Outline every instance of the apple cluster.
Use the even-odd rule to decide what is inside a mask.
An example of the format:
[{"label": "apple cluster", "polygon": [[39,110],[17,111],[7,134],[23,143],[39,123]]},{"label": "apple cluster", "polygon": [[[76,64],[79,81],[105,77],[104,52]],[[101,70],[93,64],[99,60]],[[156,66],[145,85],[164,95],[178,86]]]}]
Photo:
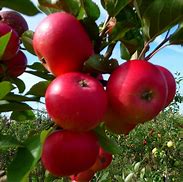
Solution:
[{"label": "apple cluster", "polygon": [[94,131],[94,129],[103,122],[107,130],[117,134],[127,134],[131,130],[139,123],[143,123],[152,119],[158,115],[161,110],[168,106],[173,99],[176,91],[176,84],[173,75],[165,68],[161,66],[155,65],[144,60],[129,60],[122,64],[113,71],[110,76],[106,88],[101,84],[100,80],[91,76],[91,73],[83,73],[82,69],[85,61],[94,54],[93,45],[87,33],[80,22],[73,15],[63,12],[57,12],[49,15],[41,21],[35,31],[33,39],[33,45],[35,52],[47,70],[57,77],[51,82],[46,91],[45,98],[47,112],[54,122],[60,129],[49,134],[43,145],[42,155],[41,159],[44,166],[49,172],[56,176],[70,176],[72,181],[90,181],[96,172],[105,168],[112,162],[112,154],[107,152],[100,146],[98,137]]},{"label": "apple cluster", "polygon": [[11,11],[0,11],[0,37],[5,36],[9,33],[10,33],[9,40],[5,49],[3,53],[0,58],[0,78],[18,77],[19,76],[25,71],[27,64],[27,59],[24,53],[20,50],[21,36],[27,29],[28,31],[28,26],[26,21],[22,15],[20,13],[13,11],[9,10]]}]

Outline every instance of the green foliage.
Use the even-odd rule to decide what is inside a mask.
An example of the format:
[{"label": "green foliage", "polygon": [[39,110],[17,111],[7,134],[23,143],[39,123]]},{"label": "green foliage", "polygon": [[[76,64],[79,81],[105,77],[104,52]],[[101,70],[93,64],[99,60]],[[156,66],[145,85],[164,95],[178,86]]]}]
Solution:
[{"label": "green foliage", "polygon": [[0,49],[0,59],[1,59],[3,55],[7,45],[8,45],[8,43],[12,33],[10,32],[0,37],[0,46],[1,44]]},{"label": "green foliage", "polygon": [[[118,66],[118,61],[112,58],[112,54],[116,44],[120,43],[120,48],[121,58],[128,60],[134,58],[140,58],[148,60],[153,55],[167,43],[167,45],[182,45],[183,41],[183,1],[177,0],[138,0],[134,1],[130,0],[101,0],[101,4],[108,14],[105,21],[98,24],[96,20],[100,20],[100,8],[91,0],[38,0],[39,4],[37,8],[30,0],[10,0],[6,1],[0,1],[0,7],[6,7],[12,9],[29,16],[33,16],[37,14],[41,11],[46,14],[63,11],[68,12],[75,16],[83,25],[90,37],[93,43],[96,54],[89,58],[84,64],[83,71],[93,74],[110,73]],[[183,147],[181,143],[183,134],[182,127],[183,119],[181,115],[177,114],[179,110],[178,104],[183,102],[183,98],[177,90],[175,99],[168,109],[152,121],[138,126],[127,136],[120,135],[120,136],[109,134],[102,126],[96,129],[101,144],[106,150],[115,154],[112,165],[106,170],[95,175],[93,181],[126,181],[151,181],[162,182],[167,180],[172,181],[183,181],[182,171],[183,161],[182,151]],[[46,137],[51,130],[55,129],[49,120],[46,115],[38,115],[35,120],[35,113],[28,103],[29,101],[40,102],[40,97],[44,97],[46,89],[51,81],[55,78],[52,74],[48,72],[40,62],[34,62],[32,65],[28,65],[25,72],[45,80],[34,84],[28,92],[24,93],[26,87],[24,82],[19,78],[9,78],[2,74],[0,76],[0,113],[11,111],[10,120],[5,117],[0,118],[0,169],[4,169],[8,175],[8,181],[13,182],[27,181],[29,177],[29,181],[64,181],[64,179],[56,179],[44,170],[40,162],[41,147]],[[28,30],[21,36],[21,42],[27,51],[35,55],[32,45],[34,31]],[[150,43],[158,36],[167,31],[167,34],[162,42],[146,56],[146,54],[150,47]],[[12,32],[0,37],[0,58],[1,58],[9,41]],[[178,73],[177,83],[179,86],[183,79]],[[168,141],[173,141],[173,146],[169,147],[166,145]],[[112,19],[114,22],[113,27],[110,27]],[[171,29],[176,26],[179,27],[174,31]],[[152,153],[153,148],[155,152]]]},{"label": "green foliage", "polygon": [[0,1],[0,7],[6,7],[20,12],[21,13],[25,14],[26,15],[32,16],[38,14],[39,12],[38,10],[33,3],[29,0],[10,0],[6,1]]}]

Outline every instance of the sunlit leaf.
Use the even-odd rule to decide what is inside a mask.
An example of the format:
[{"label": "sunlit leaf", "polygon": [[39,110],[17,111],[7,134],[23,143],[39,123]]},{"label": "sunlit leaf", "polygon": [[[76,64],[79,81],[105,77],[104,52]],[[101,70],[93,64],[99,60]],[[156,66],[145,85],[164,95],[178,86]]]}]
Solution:
[{"label": "sunlit leaf", "polygon": [[2,99],[14,88],[11,82],[7,81],[2,81],[4,82],[0,82],[0,101]]},{"label": "sunlit leaf", "polygon": [[17,11],[26,15],[31,16],[38,14],[39,12],[38,10],[32,2],[33,1],[27,0],[1,0],[0,3],[0,7],[4,7],[12,9]]},{"label": "sunlit leaf", "polygon": [[0,37],[0,59],[1,59],[4,53],[10,39],[12,33],[10,32]]}]

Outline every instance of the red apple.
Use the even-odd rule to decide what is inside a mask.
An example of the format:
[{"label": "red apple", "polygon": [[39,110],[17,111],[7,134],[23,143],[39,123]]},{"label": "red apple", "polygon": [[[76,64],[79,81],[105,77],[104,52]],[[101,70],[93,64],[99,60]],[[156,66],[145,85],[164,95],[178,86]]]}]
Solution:
[{"label": "red apple", "polygon": [[168,94],[167,99],[165,105],[166,108],[173,100],[176,93],[176,83],[175,79],[173,75],[169,70],[162,66],[158,65],[156,65],[158,68],[163,74],[167,83],[168,89]]},{"label": "red apple", "polygon": [[60,75],[67,72],[79,71],[83,68],[83,64],[93,53],[93,49],[91,41],[81,24],[75,17],[70,14],[63,12],[57,12],[59,13],[54,13],[47,16],[38,26],[35,31],[33,39],[33,46],[36,53],[41,60],[43,60],[43,64],[45,64],[49,71],[50,71],[56,76]]},{"label": "red apple", "polygon": [[23,33],[27,30],[28,30],[28,25],[26,21],[23,16],[19,13],[15,11],[9,10],[5,11],[0,11],[0,22],[8,24],[11,28],[15,30],[20,37],[22,34]]},{"label": "red apple", "polygon": [[46,91],[45,99],[46,103],[46,108],[49,115],[58,125],[65,129],[76,131],[87,131],[92,129],[96,127],[101,121],[104,115],[107,108],[107,98],[106,93],[102,86],[98,80],[88,75],[77,72],[71,72],[63,75],[59,76],[54,80],[52,82],[49,86]]},{"label": "red apple", "polygon": [[95,172],[89,169],[87,170],[86,170],[75,175],[70,176],[72,182],[87,182],[91,181],[95,173]]},{"label": "red apple", "polygon": [[9,41],[7,45],[4,53],[2,57],[3,58],[0,58],[2,60],[7,60],[13,58],[16,54],[19,48],[19,39],[18,35],[11,27],[4,23],[1,23],[0,21],[0,37],[10,32],[11,32],[11,36]]},{"label": "red apple", "polygon": [[167,99],[167,85],[164,76],[156,66],[146,61],[142,60],[130,60],[120,65],[111,75],[108,82],[107,86],[107,90],[108,98],[112,108],[113,109],[120,114],[121,118],[127,121],[135,123],[142,123],[149,120],[153,119],[163,108]]},{"label": "red apple", "polygon": [[[25,55],[22,51],[19,51],[15,57],[11,58],[13,59],[2,61],[2,64],[3,64],[5,71],[5,75],[7,75],[11,77],[17,77],[21,75],[25,71],[27,64],[27,59]],[[1,73],[3,69],[2,70],[2,65],[0,67],[1,72],[0,70]]]},{"label": "red apple", "polygon": [[101,147],[100,147],[98,156],[96,161],[90,169],[95,172],[100,171],[106,168],[111,164],[112,160],[112,154],[106,151]]},{"label": "red apple", "polygon": [[55,176],[68,176],[79,173],[88,169],[93,165],[96,160],[99,150],[99,146],[98,139],[95,134],[95,133],[91,131],[87,132],[81,132],[83,133],[69,131],[65,130],[60,130],[50,134],[46,139],[43,145],[42,155],[41,159],[42,159],[43,166],[52,174]]},{"label": "red apple", "polygon": [[110,107],[108,107],[108,109],[105,115],[103,120],[105,124],[105,125],[109,131],[114,133],[117,134],[126,134],[126,135],[133,129],[134,129],[137,124],[133,122],[131,122],[127,120],[127,121],[122,117],[121,117],[119,113],[118,113]]}]

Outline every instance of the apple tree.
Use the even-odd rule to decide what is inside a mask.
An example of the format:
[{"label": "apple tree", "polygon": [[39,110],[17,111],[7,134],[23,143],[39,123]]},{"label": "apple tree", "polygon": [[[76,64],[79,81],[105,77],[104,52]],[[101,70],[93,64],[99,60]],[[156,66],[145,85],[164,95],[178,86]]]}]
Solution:
[{"label": "apple tree", "polygon": [[[10,119],[18,121],[25,120],[31,120],[35,118],[35,113],[29,102],[44,103],[49,116],[51,120],[45,129],[40,134],[32,134],[24,141],[20,141],[9,135],[0,134],[0,150],[6,150],[10,148],[16,149],[16,155],[8,167],[7,172],[8,181],[13,182],[27,181],[29,174],[41,159],[44,168],[54,176],[63,177],[67,180],[78,181],[90,181],[96,172],[106,168],[111,162],[111,156],[120,153],[121,149],[108,137],[108,133],[121,134],[128,134],[137,124],[146,122],[154,118],[173,101],[176,91],[176,82],[171,72],[165,68],[150,62],[152,57],[163,48],[172,45],[183,45],[183,2],[178,0],[100,0],[101,5],[106,12],[105,21],[102,21],[101,10],[95,1],[89,0],[38,0],[38,5],[34,4],[29,0],[0,1],[0,8],[7,7],[10,11],[0,11],[0,113],[11,112]],[[35,30],[28,30],[28,24],[21,15],[34,16],[39,13],[43,13],[47,15],[37,26]],[[24,72],[38,77],[44,80],[34,84],[26,93],[26,84],[19,76]],[[32,64],[27,64],[26,51],[36,56],[38,60]],[[153,49],[152,43],[160,34],[165,38]],[[114,50],[119,51],[123,63],[114,56]]]}]

